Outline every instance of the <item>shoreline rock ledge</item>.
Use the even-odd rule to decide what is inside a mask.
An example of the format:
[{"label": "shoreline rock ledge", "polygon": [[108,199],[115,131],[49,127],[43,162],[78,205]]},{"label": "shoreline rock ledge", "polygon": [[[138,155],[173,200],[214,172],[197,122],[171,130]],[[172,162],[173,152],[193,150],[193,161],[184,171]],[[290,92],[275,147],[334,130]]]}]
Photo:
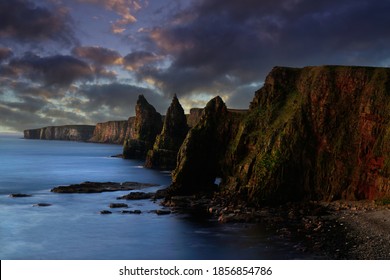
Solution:
[{"label": "shoreline rock ledge", "polygon": [[98,193],[105,192],[124,191],[131,190],[140,189],[148,187],[159,186],[156,184],[143,183],[135,182],[125,182],[121,183],[113,182],[91,182],[87,181],[79,184],[74,184],[66,186],[59,186],[52,189],[51,188],[51,192],[60,193]]}]

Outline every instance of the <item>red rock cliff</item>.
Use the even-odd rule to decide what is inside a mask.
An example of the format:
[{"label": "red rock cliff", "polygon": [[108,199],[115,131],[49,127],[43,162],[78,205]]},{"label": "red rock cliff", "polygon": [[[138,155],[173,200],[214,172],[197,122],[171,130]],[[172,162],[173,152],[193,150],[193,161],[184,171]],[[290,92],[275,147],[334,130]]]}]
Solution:
[{"label": "red rock cliff", "polygon": [[[307,67],[300,69],[280,67],[275,67],[268,76],[263,87],[256,93],[248,113],[242,117],[236,130],[228,132],[228,127],[221,124],[215,124],[230,137],[218,152],[211,153],[199,161],[207,162],[210,157],[216,164],[208,171],[206,163],[204,170],[198,169],[197,164],[178,165],[174,172],[173,185],[175,190],[194,189],[185,179],[185,174],[197,172],[197,187],[210,183],[217,176],[222,177],[222,188],[226,193],[236,197],[242,197],[254,204],[306,199],[330,200],[343,198],[348,199],[376,199],[390,196],[390,69],[386,68],[325,66],[321,67]],[[195,148],[181,147],[180,157],[188,162],[196,154],[202,153],[204,144],[214,140],[205,131],[213,117],[202,119],[196,127],[198,144]],[[190,132],[184,144],[192,143],[195,138]],[[220,114],[214,111],[210,116]]]}]

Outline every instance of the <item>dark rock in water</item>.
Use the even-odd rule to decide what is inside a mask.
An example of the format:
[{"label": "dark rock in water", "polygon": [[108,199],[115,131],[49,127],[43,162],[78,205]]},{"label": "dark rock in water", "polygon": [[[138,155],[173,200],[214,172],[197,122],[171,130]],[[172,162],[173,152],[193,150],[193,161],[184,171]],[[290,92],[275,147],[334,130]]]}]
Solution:
[{"label": "dark rock in water", "polygon": [[164,210],[158,209],[160,210],[156,210],[156,214],[159,215],[167,215],[171,214],[171,211],[169,210]]},{"label": "dark rock in water", "polygon": [[18,193],[13,193],[15,194],[10,194],[9,197],[15,198],[30,197],[33,195]]},{"label": "dark rock in water", "polygon": [[137,215],[142,213],[142,211],[140,210],[124,210],[120,212],[123,214],[137,214]]},{"label": "dark rock in water", "polygon": [[51,192],[62,193],[95,193],[108,192],[119,191],[132,190],[145,187],[157,186],[153,184],[147,184],[135,182],[126,182],[122,183],[110,182],[102,182],[104,183],[96,182],[85,182],[80,184],[75,184],[67,186],[60,186],[52,189]]},{"label": "dark rock in water", "polygon": [[148,152],[145,163],[145,167],[167,170],[171,170],[175,168],[176,164],[177,153],[185,138],[189,129],[184,111],[175,94],[170,106],[167,111],[161,133],[157,137],[152,149]]},{"label": "dark rock in water", "polygon": [[136,139],[128,139],[124,141],[123,152],[123,158],[126,159],[143,159],[145,156],[148,150],[147,146],[151,145],[149,144],[148,144],[144,141]]},{"label": "dark rock in water", "polygon": [[211,217],[210,212],[207,210],[210,209],[211,202],[211,198],[206,197],[186,196],[173,196],[163,202],[162,205],[169,207],[176,212],[188,214],[190,215],[192,219],[201,220],[207,219]]},{"label": "dark rock in water", "polygon": [[109,208],[128,208],[128,205],[124,203],[111,203],[109,206]]},{"label": "dark rock in water", "polygon": [[123,158],[123,154],[116,154],[118,155],[113,155],[109,157],[116,158]]},{"label": "dark rock in water", "polygon": [[161,189],[159,190],[154,194],[153,199],[161,199],[165,198],[167,191],[167,189]]},{"label": "dark rock in water", "polygon": [[123,153],[123,157],[127,159],[143,159],[146,157],[146,153],[152,148],[155,141],[157,135],[161,132],[162,126],[162,116],[157,112],[153,106],[149,104],[143,95],[140,95],[137,101],[137,104],[135,109],[136,115],[128,134],[127,138],[124,142]]},{"label": "dark rock in water", "polygon": [[39,203],[32,205],[35,207],[47,207],[52,205],[53,204],[45,203]]},{"label": "dark rock in water", "polygon": [[107,210],[101,210],[100,213],[101,214],[105,215],[106,214],[112,214],[112,212]]},{"label": "dark rock in water", "polygon": [[119,197],[116,198],[118,199],[133,200],[137,200],[150,199],[154,197],[154,193],[137,192],[133,192],[126,195]]}]

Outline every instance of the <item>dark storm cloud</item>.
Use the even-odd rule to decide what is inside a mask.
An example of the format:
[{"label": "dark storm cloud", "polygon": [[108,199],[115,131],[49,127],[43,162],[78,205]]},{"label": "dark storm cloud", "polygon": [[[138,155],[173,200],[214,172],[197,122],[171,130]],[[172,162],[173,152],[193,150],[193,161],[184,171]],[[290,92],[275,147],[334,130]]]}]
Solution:
[{"label": "dark storm cloud", "polygon": [[122,119],[126,119],[130,116],[134,116],[136,102],[140,94],[144,95],[148,102],[154,106],[160,113],[164,114],[169,104],[170,100],[167,99],[161,96],[149,89],[126,84],[116,83],[110,83],[112,84],[98,85],[86,85],[81,88],[78,94],[87,98],[88,102],[80,103],[80,100],[75,100],[73,104],[69,104],[83,110],[83,111],[90,112],[96,116],[92,117],[101,121],[106,121],[114,117]]},{"label": "dark storm cloud", "polygon": [[21,111],[28,114],[35,113],[36,113],[44,107],[45,107],[46,103],[41,100],[42,99],[26,96],[21,101],[17,102],[3,101],[1,102],[4,107],[13,108],[11,109]]},{"label": "dark storm cloud", "polygon": [[158,61],[163,58],[153,53],[145,51],[137,51],[131,53],[127,55],[123,58],[123,64],[125,68],[129,70],[136,71],[140,68],[142,67],[149,66],[154,63]]},{"label": "dark storm cloud", "polygon": [[[300,66],[323,64],[361,64],[378,65],[389,64],[390,51],[387,47],[390,43],[390,16],[390,1],[347,0],[343,1],[330,0],[324,1],[297,0],[293,1],[281,0],[264,1],[250,0],[209,0],[195,2],[190,8],[172,16],[171,23],[150,30],[150,38],[154,41],[159,52],[171,57],[172,63],[164,72],[148,69],[139,73],[140,78],[154,79],[156,84],[166,93],[179,90],[183,93],[206,92],[212,93],[232,87],[229,91],[233,92],[235,88],[264,80],[265,76],[275,65]],[[215,85],[225,85],[218,89]]]},{"label": "dark storm cloud", "polygon": [[27,128],[35,128],[37,123],[44,123],[48,121],[44,119],[35,114],[32,114],[17,110],[15,110],[12,108],[4,105],[0,103],[0,114],[2,117],[2,125],[8,128],[13,130],[22,131]]},{"label": "dark storm cloud", "polygon": [[22,75],[34,81],[43,81],[46,86],[66,86],[77,80],[89,80],[93,79],[93,71],[87,63],[71,56],[58,55],[47,57],[42,57],[29,53],[24,56],[25,57],[11,60],[9,66]]},{"label": "dark storm cloud", "polygon": [[[1,124],[3,127],[7,127],[13,130],[21,131],[27,128],[34,128],[38,126],[43,126],[53,124],[55,116],[42,114],[42,112],[46,107],[51,105],[48,102],[48,93],[42,92],[42,89],[30,86],[28,84],[15,82],[15,81],[6,80],[1,82],[0,91],[0,106]],[[11,99],[9,94],[11,91]]]},{"label": "dark storm cloud", "polygon": [[52,40],[70,44],[76,41],[76,40],[73,34],[67,10],[63,9],[49,10],[48,8],[36,6],[33,1],[23,0],[0,0],[0,38],[15,40],[26,43],[30,43],[32,41],[41,41]]},{"label": "dark storm cloud", "polygon": [[24,104],[5,104],[0,103],[0,114],[2,117],[2,125],[13,130],[20,131],[27,129],[42,127],[52,125],[79,124],[92,124],[92,122],[84,116],[73,112],[66,112],[63,110],[50,109],[50,108],[46,106],[39,111],[39,114],[23,110],[25,108],[20,108]]},{"label": "dark storm cloud", "polygon": [[10,48],[6,48],[0,47],[0,63],[4,60],[5,60],[11,57],[13,54],[12,50]]},{"label": "dark storm cloud", "polygon": [[95,64],[100,65],[111,65],[118,64],[120,63],[121,55],[116,51],[109,49],[101,47],[93,46],[79,46],[81,47],[76,47],[72,50],[72,54],[80,58],[83,58],[87,59]]}]

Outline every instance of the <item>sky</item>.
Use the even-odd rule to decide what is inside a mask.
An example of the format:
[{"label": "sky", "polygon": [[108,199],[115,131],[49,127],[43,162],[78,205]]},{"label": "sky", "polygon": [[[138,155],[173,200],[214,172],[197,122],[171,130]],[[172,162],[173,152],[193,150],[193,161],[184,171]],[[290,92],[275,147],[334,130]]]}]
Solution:
[{"label": "sky", "polygon": [[164,115],[175,93],[187,112],[193,107],[203,107],[211,98],[220,95],[230,108],[248,108],[256,90],[262,86],[266,76],[274,66],[302,67],[310,65],[357,65],[390,67],[390,0],[137,0],[0,0],[0,132],[19,132],[25,129],[53,125],[76,124],[91,124],[113,120],[124,120],[134,114],[134,108],[138,95],[142,94],[160,113]]}]

